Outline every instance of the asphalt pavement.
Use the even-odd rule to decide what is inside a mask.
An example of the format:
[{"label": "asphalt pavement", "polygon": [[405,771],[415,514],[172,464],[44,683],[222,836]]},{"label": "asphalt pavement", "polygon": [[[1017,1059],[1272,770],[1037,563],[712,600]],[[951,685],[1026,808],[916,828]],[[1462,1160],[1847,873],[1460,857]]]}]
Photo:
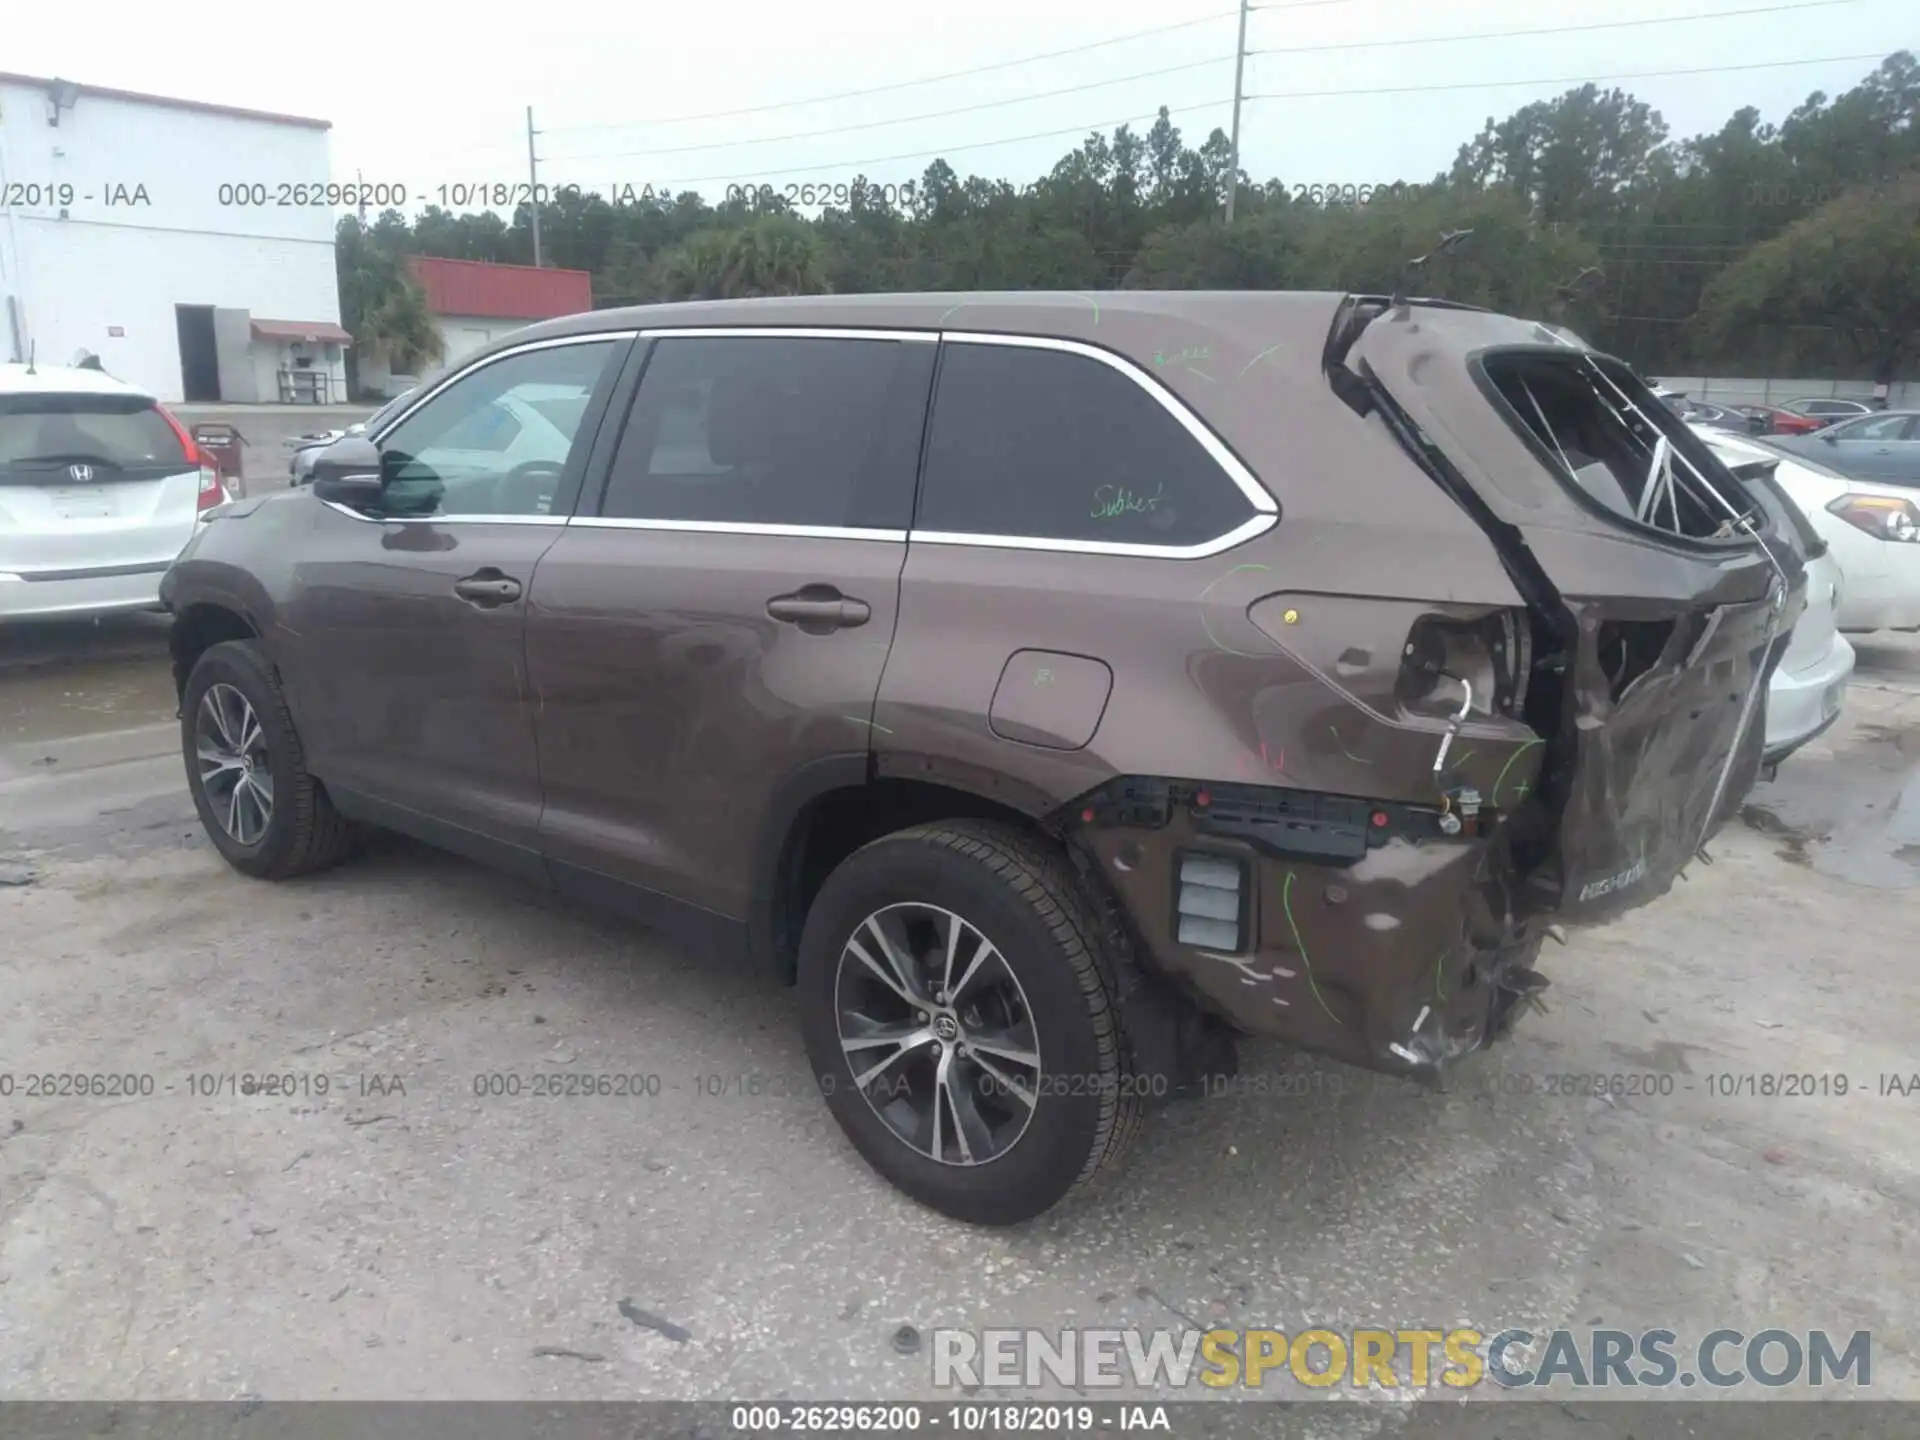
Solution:
[{"label": "asphalt pavement", "polygon": [[[238,877],[204,841],[184,789],[162,619],[135,617],[94,626],[10,629],[0,645],[0,1074],[16,1077],[0,1099],[0,1395],[31,1399],[523,1399],[936,1397],[927,1345],[901,1348],[899,1327],[1222,1326],[1575,1327],[1871,1330],[1875,1395],[1920,1400],[1920,1094],[1884,1093],[1882,1077],[1920,1071],[1912,1036],[1920,1005],[1920,645],[1913,636],[1867,641],[1842,723],[1781,769],[1669,897],[1547,954],[1548,1008],[1437,1092],[1250,1044],[1237,1092],[1156,1115],[1125,1173],[1083,1202],[1011,1231],[974,1230],[915,1207],[862,1165],[810,1090],[791,992],[397,838],[330,874],[276,886]],[[22,1078],[37,1073],[129,1076],[134,1094],[30,1096]],[[1737,1079],[1787,1073],[1849,1077],[1850,1091],[1789,1098]],[[1670,1094],[1602,1095],[1563,1076],[1668,1075]],[[550,1099],[531,1092],[553,1075],[613,1077],[625,1093]],[[1391,1406],[1340,1433],[1393,1433]]]}]

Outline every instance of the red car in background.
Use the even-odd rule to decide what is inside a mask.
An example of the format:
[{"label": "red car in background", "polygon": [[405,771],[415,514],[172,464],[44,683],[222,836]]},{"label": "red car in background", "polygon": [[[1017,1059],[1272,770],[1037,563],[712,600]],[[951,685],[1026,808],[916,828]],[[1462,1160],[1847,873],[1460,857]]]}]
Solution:
[{"label": "red car in background", "polygon": [[1797,435],[1812,433],[1822,428],[1834,418],[1829,416],[1815,417],[1776,407],[1764,406],[1740,406],[1735,408],[1749,417],[1750,422],[1757,422],[1756,434]]}]

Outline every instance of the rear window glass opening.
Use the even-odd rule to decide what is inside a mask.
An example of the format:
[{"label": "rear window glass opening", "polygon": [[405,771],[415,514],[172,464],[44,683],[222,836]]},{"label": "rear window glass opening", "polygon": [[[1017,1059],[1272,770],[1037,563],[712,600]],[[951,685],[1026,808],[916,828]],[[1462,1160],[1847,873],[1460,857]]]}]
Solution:
[{"label": "rear window glass opening", "polygon": [[1745,539],[1766,524],[1766,513],[1672,412],[1624,367],[1589,355],[1512,352],[1491,354],[1480,363],[1485,377],[1512,410],[1512,418],[1546,453],[1550,467],[1591,500],[1626,519],[1695,540]]}]

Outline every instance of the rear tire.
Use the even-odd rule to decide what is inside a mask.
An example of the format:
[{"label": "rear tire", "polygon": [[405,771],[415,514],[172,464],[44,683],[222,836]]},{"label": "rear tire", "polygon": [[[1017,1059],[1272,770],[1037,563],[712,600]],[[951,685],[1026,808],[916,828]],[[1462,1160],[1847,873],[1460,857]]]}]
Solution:
[{"label": "rear tire", "polygon": [[834,1116],[866,1161],[909,1197],[954,1218],[981,1224],[1010,1225],[1039,1215],[1117,1166],[1139,1127],[1145,1096],[1120,1023],[1114,957],[1108,954],[1097,912],[1065,857],[1016,825],[958,820],[913,827],[871,842],[831,873],[810,908],[801,940],[798,970],[804,1037],[813,1070]]},{"label": "rear tire", "polygon": [[320,782],[306,771],[303,750],[275,671],[255,640],[219,642],[200,655],[184,688],[181,716],[183,755],[194,805],[211,841],[233,868],[255,878],[278,880],[314,872],[335,865],[354,849],[355,834],[351,824],[334,809]]}]

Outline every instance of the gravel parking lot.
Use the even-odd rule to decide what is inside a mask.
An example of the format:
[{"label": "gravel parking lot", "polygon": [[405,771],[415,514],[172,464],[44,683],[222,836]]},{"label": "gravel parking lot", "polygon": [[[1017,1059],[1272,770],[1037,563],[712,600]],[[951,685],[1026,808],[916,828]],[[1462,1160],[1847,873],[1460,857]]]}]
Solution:
[{"label": "gravel parking lot", "polygon": [[[1239,1094],[1172,1106],[1152,1123],[1127,1173],[1083,1204],[1010,1231],[974,1231],[914,1207],[863,1166],[810,1090],[791,995],[598,915],[560,907],[472,865],[393,839],[338,872],[275,887],[234,875],[203,840],[181,780],[161,621],[9,632],[0,677],[0,1072],[17,1078],[0,1100],[0,1394],[37,1399],[934,1397],[929,1353],[895,1348],[898,1326],[1110,1326],[1667,1327],[1695,1340],[1714,1328],[1873,1331],[1873,1394],[1920,1400],[1920,1095],[1882,1092],[1920,1069],[1912,1029],[1920,1000],[1920,646],[1911,635],[1866,641],[1843,723],[1781,769],[1667,899],[1549,953],[1549,1007],[1435,1093],[1259,1045],[1245,1050]],[[49,1073],[153,1077],[134,1098],[29,1098],[24,1076]],[[1558,1093],[1560,1075],[1670,1076],[1670,1095]],[[535,1076],[622,1076],[637,1094],[533,1099]],[[1736,1077],[1846,1076],[1849,1094],[1785,1098]],[[287,1094],[242,1094],[245,1075],[277,1075]]]}]

